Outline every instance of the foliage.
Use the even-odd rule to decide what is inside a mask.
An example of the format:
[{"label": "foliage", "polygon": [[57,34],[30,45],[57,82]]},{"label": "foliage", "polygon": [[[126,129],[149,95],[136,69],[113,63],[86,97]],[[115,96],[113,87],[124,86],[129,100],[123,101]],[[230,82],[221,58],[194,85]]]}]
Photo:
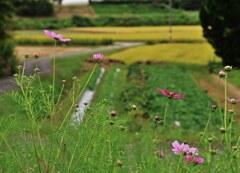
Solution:
[{"label": "foliage", "polygon": [[239,21],[240,5],[239,0],[226,1],[224,0],[203,0],[200,15],[201,23],[204,32],[204,36],[208,41],[215,49],[215,53],[223,59],[223,63],[226,65],[240,66],[240,51],[239,47],[240,43],[240,19]]},{"label": "foliage", "polygon": [[[78,16],[74,16],[72,19],[73,25],[77,26],[78,27],[101,26],[152,26],[167,25],[168,23],[168,19],[167,14],[161,13],[160,14],[155,16],[146,14],[146,16],[139,15],[135,15],[109,16],[102,16],[95,18],[91,18]],[[199,23],[198,18],[197,16],[187,15],[189,14],[181,13],[183,14],[173,15],[172,21],[173,25],[195,25]]]},{"label": "foliage", "polygon": [[20,16],[27,16],[31,17],[36,16],[52,16],[54,12],[53,5],[49,0],[13,0],[13,4],[16,9],[16,14]]},{"label": "foliage", "polygon": [[0,77],[4,76],[5,75],[9,75],[13,73],[14,72],[15,64],[15,58],[13,54],[14,50],[14,43],[10,38],[10,37],[7,32],[9,22],[13,9],[11,3],[11,1],[7,0],[5,1],[0,1],[0,12],[1,10],[0,17]]},{"label": "foliage", "polygon": [[73,26],[71,19],[66,19],[48,18],[38,19],[28,18],[24,18],[18,19],[20,18],[15,18],[15,26],[14,24],[13,29],[18,30],[24,30],[41,29],[47,29],[45,28],[52,29],[59,29]]}]

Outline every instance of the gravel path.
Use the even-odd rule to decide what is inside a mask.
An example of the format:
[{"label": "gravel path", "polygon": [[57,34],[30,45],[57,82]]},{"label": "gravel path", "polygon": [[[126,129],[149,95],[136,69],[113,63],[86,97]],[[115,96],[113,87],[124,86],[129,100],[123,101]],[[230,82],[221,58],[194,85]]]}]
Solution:
[{"label": "gravel path", "polygon": [[[101,47],[95,48],[89,49],[91,50],[86,50],[68,53],[63,54],[55,57],[58,58],[65,58],[71,56],[79,55],[83,55],[89,53],[100,52],[108,50],[119,49],[128,48],[142,45],[145,43],[129,42],[116,42],[114,45]],[[42,57],[37,60],[28,60],[26,63],[26,70],[25,68],[26,75],[29,75],[33,73],[33,70],[36,66],[37,63],[39,69],[40,69],[42,75],[50,74],[52,73],[52,69],[51,62],[53,58],[54,57]],[[6,77],[8,78],[0,79],[0,91],[3,92],[10,90],[16,89],[17,87],[16,83],[14,82],[14,78],[12,77]]]}]

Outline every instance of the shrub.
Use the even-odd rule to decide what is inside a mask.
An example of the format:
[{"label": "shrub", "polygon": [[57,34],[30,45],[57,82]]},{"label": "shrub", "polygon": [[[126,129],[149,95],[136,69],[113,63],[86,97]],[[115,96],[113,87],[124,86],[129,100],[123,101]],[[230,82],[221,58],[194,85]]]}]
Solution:
[{"label": "shrub", "polygon": [[71,27],[72,26],[72,22],[71,19],[56,19],[52,18],[48,19],[37,19],[25,18],[25,19],[18,20],[20,19],[15,19],[15,24],[14,29],[18,30],[22,30],[39,29],[47,28],[50,29],[59,29],[67,27]]},{"label": "shrub", "polygon": [[47,0],[14,0],[13,3],[16,9],[16,14],[20,16],[49,16],[53,15],[54,11],[53,6],[54,5]]},{"label": "shrub", "polygon": [[[95,18],[82,17],[78,16],[74,16],[72,19],[73,26],[74,25],[78,27],[100,26],[153,26],[166,25],[168,24],[168,20],[169,19],[164,16],[160,17],[150,16],[141,17],[143,16],[133,16],[135,17],[129,16],[119,17],[118,15],[117,17],[111,16],[107,16]],[[190,19],[192,17],[183,15],[184,16],[177,17],[179,16],[175,16],[173,19],[173,23],[176,25],[193,25],[198,24],[198,20],[194,18]]]},{"label": "shrub", "polygon": [[10,36],[6,33],[8,27],[7,24],[12,13],[12,9],[13,11],[11,4],[9,0],[4,0],[6,1],[0,1],[0,12],[1,10],[0,17],[0,76],[7,75],[8,75],[14,72],[15,60],[13,54],[14,47],[14,43],[10,38]]}]

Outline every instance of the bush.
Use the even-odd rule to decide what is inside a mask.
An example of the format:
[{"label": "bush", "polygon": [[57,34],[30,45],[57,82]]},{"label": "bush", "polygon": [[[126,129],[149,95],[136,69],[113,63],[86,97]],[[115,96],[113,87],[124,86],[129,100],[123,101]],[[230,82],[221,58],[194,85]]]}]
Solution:
[{"label": "bush", "polygon": [[14,73],[15,69],[16,61],[14,56],[13,55],[15,45],[13,41],[14,40],[8,39],[5,40],[0,42],[0,77],[4,76],[5,75],[9,75],[13,73]]},{"label": "bush", "polygon": [[16,14],[20,16],[52,16],[54,12],[53,6],[52,2],[51,4],[48,0],[14,0],[13,3],[16,9]]},{"label": "bush", "polygon": [[20,19],[22,20],[16,19],[15,18],[15,23],[16,23],[14,27],[15,30],[23,30],[40,29],[46,28],[51,29],[59,29],[67,27],[71,27],[72,26],[72,22],[71,19],[52,19],[54,18],[48,19],[35,19],[27,18],[25,19]]},{"label": "bush", "polygon": [[[151,16],[145,17],[138,16],[140,17],[117,17],[107,16],[95,18],[82,17],[78,16],[74,16],[72,19],[73,26],[74,25],[78,27],[100,26],[153,26],[166,25],[168,24],[168,20],[169,19],[164,16],[160,17]],[[192,18],[189,16],[183,16],[177,17],[179,16],[174,16],[173,19],[173,24],[178,25],[193,25],[198,24],[198,19]]]}]

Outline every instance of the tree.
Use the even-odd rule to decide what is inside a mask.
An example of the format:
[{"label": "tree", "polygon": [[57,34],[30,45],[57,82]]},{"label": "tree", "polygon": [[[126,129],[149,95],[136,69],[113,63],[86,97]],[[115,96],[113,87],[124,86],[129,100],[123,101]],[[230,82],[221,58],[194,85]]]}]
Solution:
[{"label": "tree", "polygon": [[36,17],[41,16],[51,16],[54,14],[53,1],[47,0],[12,0],[13,4],[15,8],[16,14],[20,16]]},{"label": "tree", "polygon": [[5,1],[0,1],[0,12],[1,10],[0,17],[0,76],[12,74],[14,72],[15,64],[15,58],[13,54],[14,50],[14,43],[6,31],[7,29],[9,19],[11,16],[13,10],[12,6],[10,2],[12,2],[9,0],[3,0]]},{"label": "tree", "polygon": [[201,8],[200,13],[201,24],[203,28],[204,36],[208,41],[215,49],[215,53],[222,58],[224,65],[232,65],[240,68],[240,15],[239,17],[240,11],[240,5],[239,0],[232,0],[228,1],[224,0],[203,0]]}]

